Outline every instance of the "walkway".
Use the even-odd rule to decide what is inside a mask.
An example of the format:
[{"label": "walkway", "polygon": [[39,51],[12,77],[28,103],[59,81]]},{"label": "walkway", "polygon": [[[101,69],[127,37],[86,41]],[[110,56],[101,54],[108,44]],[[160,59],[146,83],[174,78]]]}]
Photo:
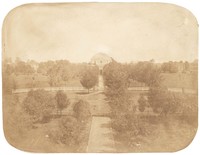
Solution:
[{"label": "walkway", "polygon": [[[87,92],[87,89],[86,89],[82,87],[43,87],[39,88],[39,87],[37,88],[21,88],[13,90],[12,91],[13,94],[24,93],[26,93],[30,91],[31,90],[43,89],[47,91],[53,91],[51,92],[61,90],[65,91],[80,92]],[[185,88],[184,90],[181,88],[168,88],[168,90],[172,92],[183,93],[183,92],[187,94],[197,94],[197,91],[193,89],[191,89]],[[149,91],[149,87],[129,87],[128,90],[131,91]],[[98,91],[96,92],[103,91],[104,89],[103,80],[102,76],[99,76]]]},{"label": "walkway", "polygon": [[106,100],[106,96],[102,92],[98,92],[100,93],[90,96],[88,95],[87,101],[88,100],[90,104],[90,107],[91,111],[93,118],[92,116],[92,121],[87,149],[88,154],[89,153],[97,153],[104,152],[102,153],[111,152],[116,152],[115,149],[115,143],[113,133],[111,126],[111,119],[109,116],[109,115],[111,111],[110,107]]},{"label": "walkway", "polygon": [[111,153],[115,152],[115,147],[113,135],[112,129],[110,125],[111,121],[112,120],[108,117],[93,117],[92,119],[92,123],[90,132],[88,145],[87,150],[88,153],[98,153],[102,152],[104,153],[113,152]]},{"label": "walkway", "polygon": [[102,75],[99,75],[99,81],[98,86],[98,90],[104,90],[104,86],[103,77]]}]

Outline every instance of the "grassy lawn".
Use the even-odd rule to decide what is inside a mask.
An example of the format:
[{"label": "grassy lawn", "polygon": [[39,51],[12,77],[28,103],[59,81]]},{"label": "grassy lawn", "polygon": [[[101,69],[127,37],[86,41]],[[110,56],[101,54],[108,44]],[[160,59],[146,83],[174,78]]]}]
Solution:
[{"label": "grassy lawn", "polygon": [[[194,88],[193,76],[191,74],[175,73],[162,73],[161,75],[163,79],[162,85],[173,88],[182,88],[183,86],[186,88],[190,88],[190,89]],[[48,82],[48,77],[40,74],[36,74],[34,75],[19,75],[14,77],[16,81],[17,87],[18,88],[23,88],[40,87],[50,87],[49,83]],[[74,87],[81,87],[80,79],[69,79],[71,80],[61,82],[61,86]],[[142,84],[136,81],[133,81],[130,86],[144,86],[144,84]],[[33,79],[34,76],[34,81]],[[33,84],[34,82],[34,86]]]},{"label": "grassy lawn", "polygon": [[29,88],[33,87],[33,85],[36,87],[49,87],[48,78],[49,77],[40,74],[36,74],[34,75],[19,75],[14,77],[16,82],[17,88]]},{"label": "grassy lawn", "polygon": [[[26,88],[39,87],[43,88],[41,87],[50,87],[49,82],[48,76],[43,75],[39,74],[35,74],[31,75],[22,75],[14,76],[14,78],[16,82],[16,87],[19,88]],[[61,83],[61,86],[74,87],[80,87],[82,86],[79,79],[71,79],[65,82],[63,80]]]},{"label": "grassy lawn", "polygon": [[125,134],[121,134],[115,133],[114,136],[117,152],[128,152],[126,153],[135,152],[174,152],[183,149],[189,145],[192,141],[195,136],[197,129],[197,124],[189,124],[183,121],[175,119],[175,117],[173,116],[169,116],[163,118],[155,117],[145,122],[142,122],[143,128],[144,129],[149,132],[144,135],[139,135],[136,137],[131,137],[134,139],[134,143],[135,144],[130,147],[128,142],[127,139],[127,135]]},{"label": "grassy lawn", "polygon": [[[154,152],[156,151],[161,152],[171,151],[169,152],[177,151],[184,148],[191,143],[196,133],[197,129],[197,113],[188,113],[187,117],[182,116],[179,114],[170,114],[166,116],[153,115],[153,110],[149,111],[147,118],[145,116],[143,121],[139,120],[139,131],[145,131],[145,132],[136,136],[131,133],[123,133],[125,132],[120,133],[114,130],[114,136],[117,152]],[[139,92],[130,91],[129,93],[131,97],[132,103],[134,105],[138,105],[137,101],[139,97]],[[191,97],[188,97],[188,101],[185,103],[189,103],[188,107],[189,106],[197,108],[197,101],[191,100]],[[136,110],[135,116],[144,116],[144,112],[142,113]],[[131,146],[127,139],[131,137],[135,143]],[[138,130],[137,124],[136,127]]]},{"label": "grassy lawn", "polygon": [[191,74],[175,73],[162,73],[161,75],[163,79],[163,83],[161,83],[165,86],[173,88],[180,88],[185,87],[183,88],[188,88],[192,89],[194,87],[193,83],[193,79]]},{"label": "grassy lawn", "polygon": [[[35,128],[26,129],[26,128],[25,124],[21,124],[16,126],[17,121],[16,123],[15,121],[19,114],[20,113],[16,113],[21,109],[23,100],[25,99],[26,95],[25,93],[21,94],[19,94],[14,96],[18,98],[19,104],[14,103],[13,96],[11,95],[4,95],[4,108],[3,106],[4,114],[4,128],[7,140],[15,147],[22,150],[26,151],[37,152],[70,152],[70,148],[61,143],[58,144],[51,141],[48,137],[49,129],[55,129],[58,127],[58,123],[61,118],[62,120],[62,117],[58,118],[52,118],[49,122],[45,123],[39,123],[35,124]],[[85,129],[81,131],[82,137],[81,144],[80,142],[78,152],[85,152],[87,147],[90,129],[91,123],[91,117],[86,123]],[[77,94],[72,92],[68,93],[67,94],[68,98],[70,99],[71,103],[68,108],[64,109],[64,111],[63,111],[65,115],[73,115],[73,110],[74,102],[75,102],[81,98],[83,98],[82,95]],[[55,92],[52,92],[52,95],[55,95]],[[20,130],[23,129],[22,131]]]},{"label": "grassy lawn", "polygon": [[[54,130],[58,128],[58,123],[61,118],[56,118],[47,123],[41,124],[37,124],[37,128],[35,129],[30,130],[26,135],[26,138],[19,142],[19,146],[16,148],[18,148],[25,151],[32,152],[42,152],[46,153],[51,152],[55,153],[70,152],[71,150],[71,148],[70,148],[65,145],[61,143],[55,143],[47,136],[49,136],[48,133],[50,133],[50,130],[54,129]],[[87,122],[86,127],[83,132],[82,130],[82,135],[84,135],[82,138],[82,142],[79,146],[79,148],[78,152],[84,152],[86,151],[87,143],[88,141],[91,122],[91,119]]]}]

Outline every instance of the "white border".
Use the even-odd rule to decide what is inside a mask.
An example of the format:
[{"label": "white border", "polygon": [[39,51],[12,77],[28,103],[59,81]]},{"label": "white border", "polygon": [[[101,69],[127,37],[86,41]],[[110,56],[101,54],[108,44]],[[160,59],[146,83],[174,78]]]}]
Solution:
[{"label": "white border", "polygon": [[[90,0],[78,0],[80,1],[74,0],[75,1],[71,0],[72,1],[67,0],[63,1],[64,0],[53,0],[55,1],[49,0],[12,0],[14,1],[8,0],[1,0],[0,3],[0,21],[1,29],[2,30],[2,26],[3,20],[9,11],[18,6],[23,4],[30,3],[44,3],[63,2],[155,2],[170,3],[178,5],[186,8],[192,12],[193,14],[197,19],[198,23],[200,22],[200,10],[199,5],[200,7],[200,1],[196,0],[158,0],[160,1],[146,0],[139,1],[133,0],[107,0],[109,1],[102,0],[98,0],[94,1]],[[3,132],[2,112],[2,108],[0,110],[0,154],[11,155],[24,155],[29,154],[31,153],[24,152],[17,149],[16,149],[9,144],[8,143],[5,138]],[[180,151],[176,152],[176,154],[181,155],[196,154],[200,153],[200,132],[197,132],[197,133],[193,141],[189,146],[184,149]],[[0,75],[0,87],[2,88],[2,77]],[[3,31],[1,31],[0,44],[2,44],[2,32]],[[58,155],[56,154],[55,154],[49,153],[49,155]],[[0,93],[2,94],[2,90],[0,88]],[[42,155],[42,153],[38,153],[38,155]],[[2,97],[3,96],[1,94],[1,100],[2,102]],[[0,61],[2,60],[2,57],[0,57]],[[164,153],[157,153],[159,155]],[[170,153],[165,153],[165,155],[169,154]],[[61,155],[65,153],[63,153],[58,154]],[[144,155],[148,153],[143,153]],[[0,62],[0,67],[1,67],[1,63]],[[199,119],[200,121],[200,117],[199,115]],[[2,50],[2,45],[1,47]],[[1,106],[2,107],[2,103]]]}]

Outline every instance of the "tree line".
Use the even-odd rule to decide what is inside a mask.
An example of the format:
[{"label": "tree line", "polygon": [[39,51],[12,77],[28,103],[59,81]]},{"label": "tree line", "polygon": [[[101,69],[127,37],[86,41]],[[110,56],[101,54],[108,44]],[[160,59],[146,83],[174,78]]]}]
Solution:
[{"label": "tree line", "polygon": [[[67,96],[66,92],[61,91],[57,91],[55,95],[52,94],[42,89],[36,90],[31,90],[27,95],[23,102],[22,109],[27,118],[30,122],[31,128],[33,129],[38,126],[36,124],[46,123],[56,119],[58,124],[55,128],[49,128],[46,132],[50,141],[54,144],[61,144],[66,146],[70,151],[83,152],[85,148],[81,148],[83,144],[89,138],[85,134],[87,130],[87,126],[91,116],[89,104],[87,101],[80,99],[72,103]],[[70,106],[72,106],[72,113],[70,113],[63,115],[62,111]]]},{"label": "tree line", "polygon": [[[184,120],[191,120],[186,123],[194,122],[193,119],[196,120],[196,116],[197,110],[195,104],[197,104],[196,96],[192,95],[172,93],[165,87],[161,84],[163,79],[162,74],[162,66],[159,66],[152,62],[140,62],[136,64],[125,64],[119,63],[114,61],[104,67],[103,74],[104,81],[106,90],[105,89],[105,93],[107,97],[112,110],[112,126],[115,132],[117,137],[123,141],[123,145],[129,149],[133,150],[137,149],[138,143],[142,143],[141,138],[151,134],[153,130],[151,127],[152,119],[155,120],[159,119],[163,117],[166,119],[170,116],[174,116],[179,117],[176,119],[182,120],[184,117]],[[137,102],[132,101],[134,97],[128,89],[131,81],[138,81],[144,84],[149,87],[149,91],[145,93],[142,92]],[[152,109],[152,113],[145,113],[145,109]],[[193,111],[194,115],[187,114],[186,111]],[[188,100],[192,100],[192,105],[188,107],[188,103],[191,104]]]}]

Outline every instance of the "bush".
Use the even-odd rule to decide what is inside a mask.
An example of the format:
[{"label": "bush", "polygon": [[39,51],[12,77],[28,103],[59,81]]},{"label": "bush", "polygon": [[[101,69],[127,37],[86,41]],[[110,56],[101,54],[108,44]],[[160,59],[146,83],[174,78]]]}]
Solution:
[{"label": "bush", "polygon": [[4,110],[3,117],[3,123],[4,131],[6,138],[10,144],[11,143],[14,147],[15,145],[17,147],[21,145],[26,138],[27,140],[27,133],[34,127],[32,123],[31,117],[26,113],[23,110],[20,106],[20,102],[17,95],[4,95],[3,98],[4,105],[3,106],[3,112]]},{"label": "bush", "polygon": [[88,88],[88,92],[89,94],[89,89],[93,88],[98,82],[98,68],[96,67],[90,67],[86,68],[86,69],[82,75],[80,82],[84,88],[85,87],[87,90]]},{"label": "bush", "polygon": [[76,102],[73,109],[74,111],[75,116],[78,120],[79,121],[83,122],[86,121],[90,116],[91,118],[90,107],[88,102],[83,100],[80,100]]},{"label": "bush", "polygon": [[76,118],[75,118],[71,116],[66,116],[59,120],[58,125],[59,126],[55,129],[51,129],[48,134],[50,139],[53,143],[59,144],[63,144],[67,146],[70,151],[76,151],[78,148],[81,140],[80,135],[79,137],[81,131],[80,128],[79,124]]},{"label": "bush", "polygon": [[148,94],[148,100],[149,104],[155,113],[161,114],[166,116],[166,115],[174,113],[177,111],[180,104],[180,100],[178,99],[174,93],[168,91],[167,88],[161,87],[151,87]]},{"label": "bush", "polygon": [[26,113],[27,113],[33,118],[33,122],[47,122],[50,118],[54,109],[55,109],[55,102],[54,98],[51,94],[44,90],[40,89],[34,91],[32,90],[29,92],[28,92],[27,96],[23,102],[23,106]]},{"label": "bush", "polygon": [[67,107],[70,103],[69,98],[68,100],[66,93],[65,95],[64,91],[60,90],[58,91],[57,92],[55,98],[57,105],[57,112],[60,111],[60,115],[62,115],[62,110]]}]

